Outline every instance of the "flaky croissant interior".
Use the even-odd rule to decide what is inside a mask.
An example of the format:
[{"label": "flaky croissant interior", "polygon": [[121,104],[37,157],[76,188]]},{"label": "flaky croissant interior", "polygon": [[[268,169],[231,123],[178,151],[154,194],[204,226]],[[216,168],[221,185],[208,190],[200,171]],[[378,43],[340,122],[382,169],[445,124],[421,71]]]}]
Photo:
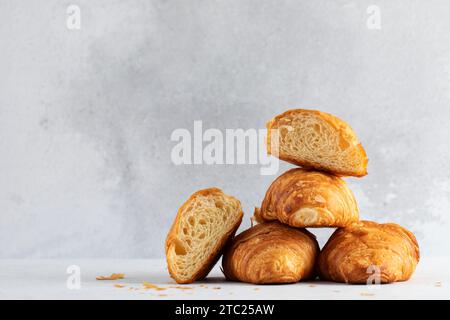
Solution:
[{"label": "flaky croissant interior", "polygon": [[233,235],[240,223],[243,215],[239,200],[225,194],[220,190],[215,188],[200,191],[196,193],[180,208],[179,212],[166,241],[166,252],[169,270],[173,278],[180,283],[186,283],[194,281],[205,276],[209,272],[213,265],[217,260],[226,241]]},{"label": "flaky croissant interior", "polygon": [[[352,128],[346,123],[335,116],[315,110],[295,109],[286,112],[274,118],[267,123],[268,133],[267,147],[269,154],[273,154],[281,159],[301,166],[323,170],[339,175],[363,176],[367,174],[367,164],[368,160],[364,150]],[[279,140],[274,142],[274,137]]]}]

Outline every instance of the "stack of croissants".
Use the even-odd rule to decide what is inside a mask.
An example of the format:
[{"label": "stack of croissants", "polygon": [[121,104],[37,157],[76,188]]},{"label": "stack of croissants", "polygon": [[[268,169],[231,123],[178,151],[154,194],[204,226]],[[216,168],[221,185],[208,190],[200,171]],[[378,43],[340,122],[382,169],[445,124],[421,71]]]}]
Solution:
[{"label": "stack of croissants", "polygon": [[[215,187],[195,192],[180,208],[166,239],[165,251],[170,275],[177,283],[190,283],[205,278],[222,255],[222,271],[227,280],[260,284],[293,283],[318,277],[322,280],[357,284],[386,283],[409,280],[419,262],[419,248],[415,236],[405,228],[395,223],[381,223],[359,220],[359,209],[354,195],[341,177],[350,176],[361,177],[366,175],[368,160],[365,151],[351,127],[340,119],[330,114],[315,110],[295,109],[280,114],[267,123],[267,144],[268,153],[299,167],[288,170],[273,181],[266,193],[260,208],[256,208],[252,220],[257,223],[247,230],[235,236],[243,217],[240,201]],[[337,228],[321,250],[313,234],[305,228]]]}]

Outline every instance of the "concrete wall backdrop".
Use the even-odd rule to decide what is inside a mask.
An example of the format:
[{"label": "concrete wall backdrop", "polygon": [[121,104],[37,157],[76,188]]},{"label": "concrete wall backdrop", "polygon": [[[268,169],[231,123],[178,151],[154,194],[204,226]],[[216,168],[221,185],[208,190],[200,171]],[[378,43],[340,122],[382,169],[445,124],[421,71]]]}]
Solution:
[{"label": "concrete wall backdrop", "polygon": [[[362,179],[346,179],[358,198],[362,218],[397,222],[412,230],[418,237],[423,255],[450,255],[450,225],[450,1],[298,1],[260,0],[256,1],[166,0],[142,1],[80,0],[14,1],[0,0],[0,258],[116,257],[120,258],[163,257],[163,240],[179,205],[196,189],[217,185],[242,200],[246,217],[241,229],[248,227],[253,207],[259,205],[268,186],[276,176],[260,176],[260,165],[173,165],[170,155],[175,143],[170,140],[171,133],[178,128],[193,130],[194,120],[202,120],[204,129],[263,128],[266,120],[288,108],[316,108],[335,114],[349,122],[358,134],[370,158],[369,175]],[[69,4],[76,4],[81,10],[81,29],[67,28]],[[380,30],[370,28],[371,4],[380,8]],[[322,243],[332,230],[315,230]],[[291,166],[283,163],[279,174]]]}]

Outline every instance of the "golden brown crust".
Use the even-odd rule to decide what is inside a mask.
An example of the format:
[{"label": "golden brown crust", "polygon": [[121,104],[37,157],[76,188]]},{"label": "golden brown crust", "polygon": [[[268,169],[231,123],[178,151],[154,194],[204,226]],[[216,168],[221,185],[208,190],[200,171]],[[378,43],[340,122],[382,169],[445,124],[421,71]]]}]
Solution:
[{"label": "golden brown crust", "polygon": [[294,227],[343,227],[359,220],[359,212],[357,204],[353,194],[342,179],[336,176],[322,172],[296,168],[288,171],[277,178],[271,185],[267,191],[260,209],[256,208],[254,216],[255,220],[260,222],[276,220]]},{"label": "golden brown crust", "polygon": [[[206,189],[200,190],[191,195],[187,201],[179,208],[177,215],[168,233],[165,244],[165,248],[168,270],[171,276],[176,282],[181,284],[186,283],[190,283],[205,278],[217,262],[220,257],[225,246],[228,240],[230,240],[234,235],[242,221],[243,213],[239,201],[233,197],[226,195],[219,188],[210,188]],[[180,222],[187,207],[197,198],[203,196],[213,196],[215,195],[224,196],[234,201],[237,201],[238,205],[237,219],[233,223],[231,228],[224,233],[222,235],[217,241],[212,252],[211,253],[204,262],[199,270],[194,273],[191,277],[187,279],[179,277],[174,269],[174,260],[171,254],[169,254],[170,249],[178,240],[178,236],[182,231]]]},{"label": "golden brown crust", "polygon": [[337,229],[321,251],[318,262],[318,273],[322,280],[350,283],[372,283],[376,281],[376,274],[380,274],[378,278],[381,283],[387,283],[408,280],[413,273],[420,258],[417,240],[411,232],[396,224],[392,223],[380,224],[369,221],[361,221],[348,227]]},{"label": "golden brown crust", "polygon": [[247,230],[240,234],[227,246],[222,261],[223,272],[228,280],[247,282],[257,284],[284,283],[291,283],[313,278],[315,276],[314,265],[319,252],[319,246],[314,236],[305,229],[294,229],[277,222],[268,222],[270,223],[259,224]]},{"label": "golden brown crust", "polygon": [[[347,123],[333,115],[316,110],[298,109],[292,109],[281,114],[268,121],[266,125],[268,131],[266,144],[267,146],[268,154],[272,154],[280,159],[305,168],[327,171],[339,176],[352,176],[361,177],[367,175],[367,169],[368,159],[365,151],[362,145],[359,141],[354,131]],[[282,145],[284,141],[280,141],[280,148],[276,151],[272,150],[271,133],[273,129],[279,129],[282,121],[289,121],[299,114],[315,116],[323,120],[330,125],[339,136],[339,141],[351,148],[349,151],[353,165],[351,169],[341,165],[331,164],[318,158],[314,162],[297,155],[297,157],[285,151]]]}]

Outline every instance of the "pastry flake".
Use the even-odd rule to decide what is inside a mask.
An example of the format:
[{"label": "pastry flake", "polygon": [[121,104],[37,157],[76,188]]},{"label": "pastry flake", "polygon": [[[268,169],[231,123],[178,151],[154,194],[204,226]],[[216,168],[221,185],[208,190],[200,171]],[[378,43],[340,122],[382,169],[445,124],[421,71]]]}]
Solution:
[{"label": "pastry flake", "polygon": [[126,274],[120,273],[113,273],[109,276],[98,276],[97,275],[96,280],[115,280],[124,279],[125,275]]}]

